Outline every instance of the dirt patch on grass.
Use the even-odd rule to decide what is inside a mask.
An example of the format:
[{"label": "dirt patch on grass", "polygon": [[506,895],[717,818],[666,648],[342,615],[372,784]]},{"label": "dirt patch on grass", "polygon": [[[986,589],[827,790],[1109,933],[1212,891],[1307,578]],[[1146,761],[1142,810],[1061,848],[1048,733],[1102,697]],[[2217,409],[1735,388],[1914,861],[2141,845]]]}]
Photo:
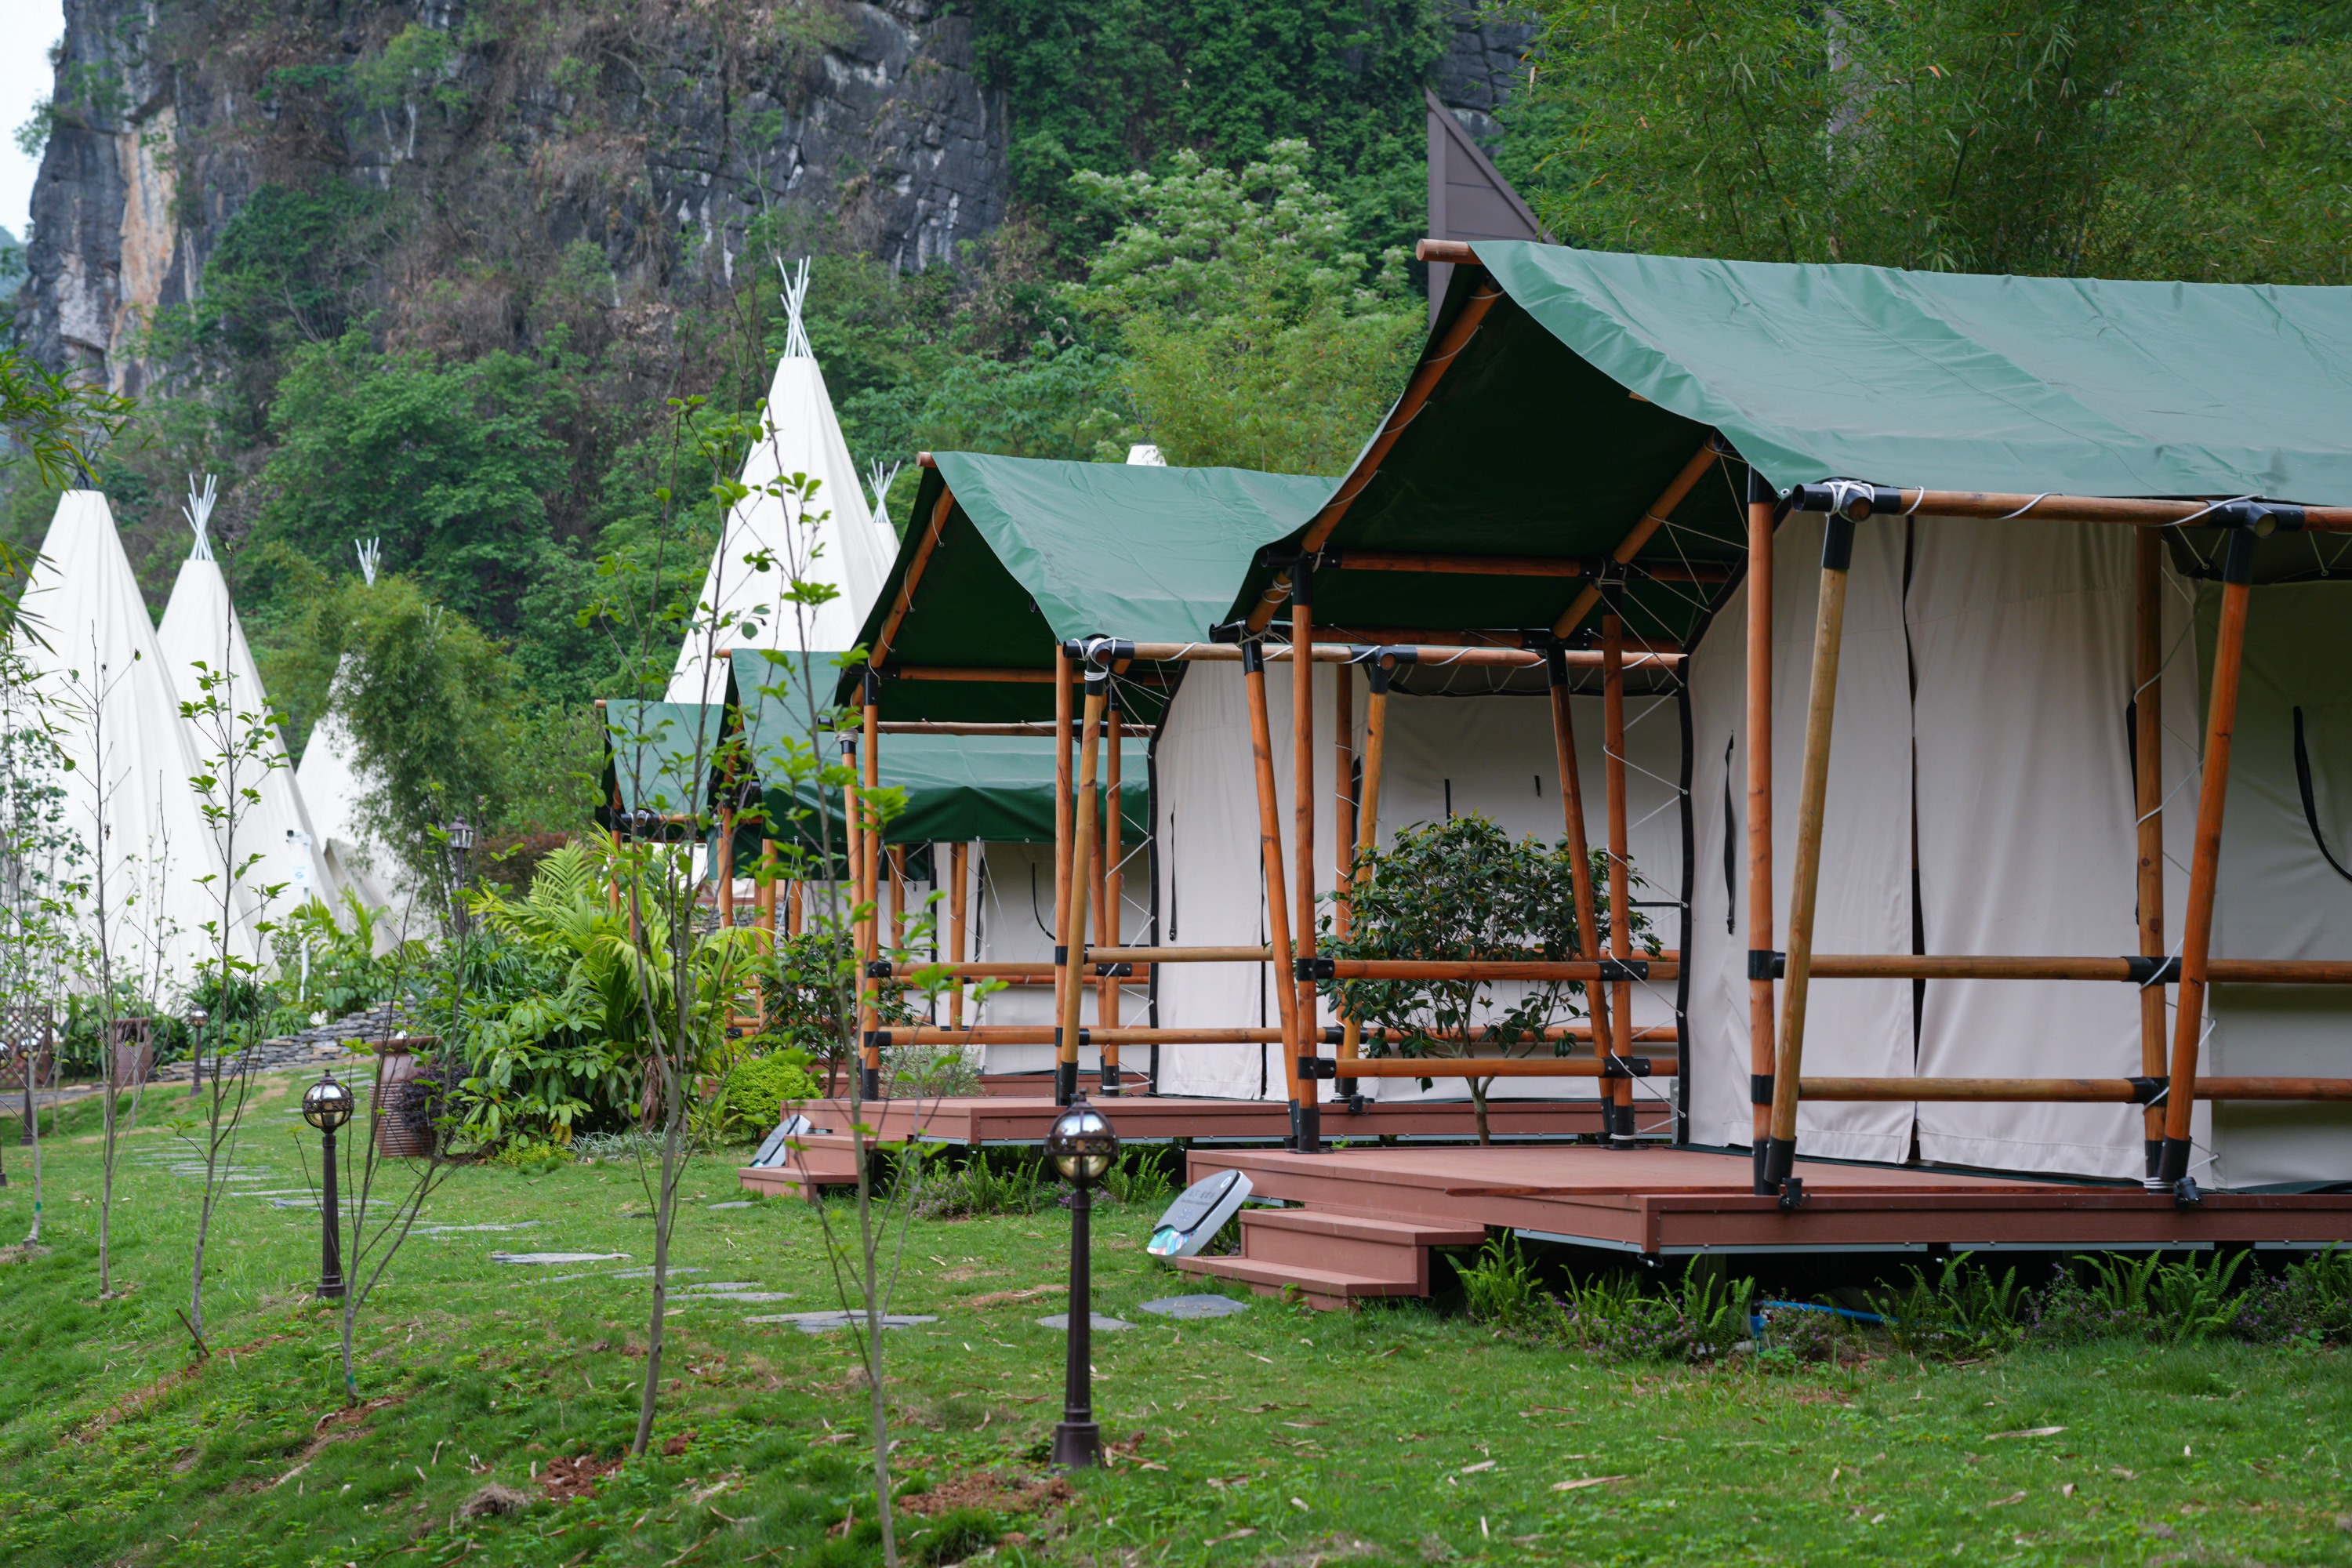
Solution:
[{"label": "dirt patch on grass", "polygon": [[591,1497],[601,1480],[622,1467],[625,1455],[617,1455],[610,1459],[600,1459],[590,1454],[555,1459],[541,1467],[536,1480],[551,1500],[561,1502]]},{"label": "dirt patch on grass", "polygon": [[992,1292],[971,1298],[962,1303],[965,1307],[982,1310],[1034,1300],[1067,1289],[1066,1284],[1046,1284],[1021,1289]]},{"label": "dirt patch on grass", "polygon": [[1066,1503],[1072,1494],[1067,1481],[1058,1477],[1026,1479],[992,1472],[981,1472],[948,1479],[929,1490],[902,1500],[898,1505],[903,1510],[919,1516],[930,1516],[962,1508],[977,1508],[1003,1513],[1032,1513]]}]

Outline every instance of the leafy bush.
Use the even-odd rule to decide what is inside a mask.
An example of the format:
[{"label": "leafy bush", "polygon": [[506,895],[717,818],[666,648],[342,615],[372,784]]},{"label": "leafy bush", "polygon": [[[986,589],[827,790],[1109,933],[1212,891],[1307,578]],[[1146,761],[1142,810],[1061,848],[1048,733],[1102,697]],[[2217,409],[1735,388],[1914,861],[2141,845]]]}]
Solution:
[{"label": "leafy bush", "polygon": [[1525,1256],[1514,1238],[1490,1237],[1469,1264],[1449,1255],[1447,1260],[1464,1287],[1468,1311],[1472,1319],[1507,1328],[1525,1328],[1552,1315],[1557,1310],[1539,1288],[1536,1268]]},{"label": "leafy bush", "polygon": [[808,1058],[798,1050],[781,1053],[747,1056],[729,1069],[719,1091],[729,1128],[764,1131],[779,1124],[784,1103],[815,1099],[820,1091],[817,1082],[808,1070]]},{"label": "leafy bush", "polygon": [[919,1218],[955,1219],[997,1215],[1022,1215],[1033,1214],[1051,1204],[1055,1191],[1047,1181],[1042,1157],[1026,1152],[1002,1155],[976,1150],[957,1170],[927,1175],[914,1210]]},{"label": "leafy bush", "polygon": [[2029,1294],[2019,1286],[2013,1267],[1996,1278],[1990,1269],[1970,1266],[1971,1253],[1946,1259],[1933,1279],[1915,1266],[1908,1287],[1874,1293],[1869,1298],[1873,1310],[1885,1317],[1895,1345],[1910,1353],[1931,1359],[1971,1358],[2014,1346],[2021,1338]]},{"label": "leafy bush", "polygon": [[932,1099],[970,1097],[980,1093],[980,1069],[971,1056],[960,1046],[894,1046],[885,1051],[885,1064],[895,1098]]}]

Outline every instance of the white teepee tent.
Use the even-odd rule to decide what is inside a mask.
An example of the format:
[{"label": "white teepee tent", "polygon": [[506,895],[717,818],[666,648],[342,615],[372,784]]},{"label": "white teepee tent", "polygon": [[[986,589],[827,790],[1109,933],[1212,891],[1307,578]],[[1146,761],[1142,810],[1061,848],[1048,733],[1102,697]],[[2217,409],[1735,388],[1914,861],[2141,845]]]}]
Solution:
[{"label": "white teepee tent", "polygon": [[[761,433],[751,446],[740,479],[751,492],[730,512],[698,598],[695,623],[680,651],[667,696],[671,702],[698,703],[724,700],[727,649],[751,646],[789,651],[850,648],[891,568],[898,543],[887,517],[870,511],[801,320],[810,273],[806,260],[786,271],[783,296],[788,313],[787,344],[769,393]],[[835,585],[840,596],[812,611],[804,637],[793,608],[782,601],[790,576]],[[799,498],[773,494],[766,488],[795,473],[819,482],[806,510],[814,521],[804,523]],[[746,564],[746,558],[764,552],[778,564],[763,573]],[[714,641],[720,658],[709,661]]]},{"label": "white teepee tent", "polygon": [[[193,475],[185,512],[194,535],[194,547],[181,568],[156,636],[176,693],[183,703],[204,705],[215,697],[226,712],[200,714],[187,721],[194,758],[222,780],[221,789],[250,790],[260,798],[241,803],[236,822],[215,832],[225,861],[242,868],[241,879],[270,918],[280,919],[315,896],[333,905],[341,895],[341,879],[322,874],[314,852],[317,838],[281,738],[273,723],[268,727],[268,754],[239,758],[234,781],[217,766],[230,735],[242,739],[268,707],[264,688],[208,538],[207,525],[216,495],[216,482],[208,475],[200,489]],[[273,898],[258,899],[268,889],[279,889]]]},{"label": "white teepee tent", "polygon": [[192,980],[205,946],[202,926],[217,916],[211,888],[221,868],[218,848],[189,780],[198,772],[173,681],[103,493],[84,489],[64,493],[23,599],[23,612],[35,635],[22,643],[72,767],[65,779],[68,828],[82,843],[82,859],[73,875],[92,886],[79,902],[87,938],[100,937],[100,911],[113,975],[136,982],[150,1005],[169,1005]]},{"label": "white teepee tent", "polygon": [[[313,837],[313,856],[322,881],[350,892],[379,918],[375,944],[381,952],[402,937],[397,915],[410,901],[396,860],[371,837],[359,818],[359,803],[366,787],[358,769],[355,742],[342,718],[340,706],[349,658],[331,687],[327,710],[315,724],[294,777],[299,795],[308,812]],[[376,541],[360,542],[357,557],[365,581],[373,587],[381,552]]]}]

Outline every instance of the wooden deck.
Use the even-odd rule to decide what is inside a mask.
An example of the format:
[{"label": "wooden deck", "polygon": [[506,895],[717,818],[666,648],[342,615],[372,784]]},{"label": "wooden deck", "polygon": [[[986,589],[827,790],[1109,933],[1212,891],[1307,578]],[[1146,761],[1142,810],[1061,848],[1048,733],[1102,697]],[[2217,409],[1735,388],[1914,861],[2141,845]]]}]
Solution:
[{"label": "wooden deck", "polygon": [[2352,1241],[2352,1194],[2211,1194],[2189,1209],[2132,1186],[2074,1184],[1932,1171],[1799,1161],[1805,1202],[1792,1212],[1754,1194],[1748,1156],[1654,1146],[1622,1152],[1592,1147],[1377,1147],[1309,1155],[1282,1150],[1194,1149],[1187,1155],[1190,1180],[1236,1168],[1250,1176],[1255,1194],[1300,1206],[1244,1212],[1241,1256],[1181,1259],[1179,1268],[1243,1280],[1265,1294],[1293,1289],[1318,1306],[1339,1307],[1362,1296],[1427,1294],[1429,1247],[1472,1244],[1497,1229],[1652,1258],[1701,1254],[2022,1249],[2063,1250],[2210,1245],[2316,1246]]}]

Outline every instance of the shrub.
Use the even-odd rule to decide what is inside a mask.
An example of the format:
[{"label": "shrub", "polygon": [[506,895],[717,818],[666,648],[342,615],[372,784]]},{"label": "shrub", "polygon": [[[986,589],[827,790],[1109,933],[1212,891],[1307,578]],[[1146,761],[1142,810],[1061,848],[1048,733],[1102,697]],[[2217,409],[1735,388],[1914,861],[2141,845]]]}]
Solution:
[{"label": "shrub", "polygon": [[1514,1238],[1490,1237],[1469,1264],[1451,1256],[1447,1259],[1463,1286],[1470,1317],[1507,1329],[1531,1328],[1556,1314],[1557,1308],[1539,1289],[1536,1267],[1524,1255]]},{"label": "shrub", "polygon": [[784,1104],[815,1099],[820,1088],[809,1069],[806,1055],[795,1050],[743,1058],[730,1069],[722,1082],[723,1124],[727,1130],[747,1129],[762,1133],[780,1123]]},{"label": "shrub", "polygon": [[1040,1157],[1022,1152],[1000,1157],[976,1151],[959,1169],[925,1178],[914,1210],[920,1218],[951,1219],[996,1215],[1026,1215],[1047,1205],[1055,1192],[1045,1179],[1045,1168]]},{"label": "shrub", "polygon": [[1944,1261],[1934,1279],[1914,1266],[1908,1287],[1872,1293],[1871,1309],[1884,1317],[1897,1347],[1929,1360],[1973,1357],[2012,1347],[2021,1339],[2029,1293],[2019,1286],[2014,1268],[1996,1278],[1990,1269],[1970,1266],[1971,1254],[1961,1254]]}]

